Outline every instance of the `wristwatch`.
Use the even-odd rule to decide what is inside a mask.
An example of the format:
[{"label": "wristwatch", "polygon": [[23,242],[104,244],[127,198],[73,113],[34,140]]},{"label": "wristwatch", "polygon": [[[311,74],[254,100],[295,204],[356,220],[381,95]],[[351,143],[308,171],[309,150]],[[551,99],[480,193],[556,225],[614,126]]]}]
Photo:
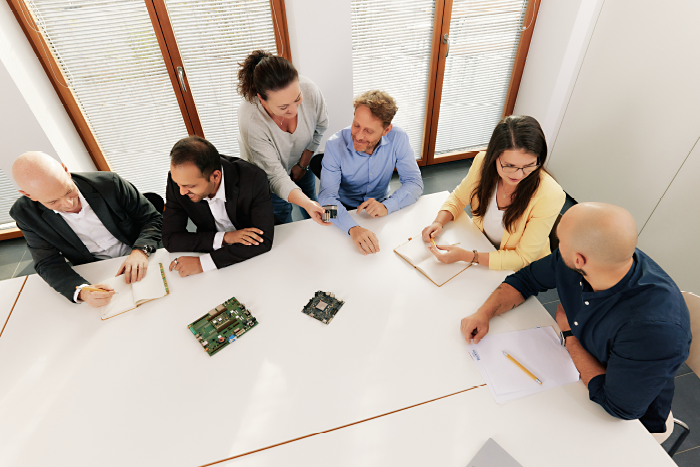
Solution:
[{"label": "wristwatch", "polygon": [[131,250],[139,250],[145,253],[147,257],[151,257],[149,256],[156,251],[155,247],[151,245],[134,245]]},{"label": "wristwatch", "polygon": [[302,165],[301,164],[299,160],[296,164],[297,165],[305,171],[308,171],[309,170],[309,166],[308,165],[305,167]]},{"label": "wristwatch", "polygon": [[566,346],[566,338],[569,337],[573,336],[573,334],[570,329],[566,331],[560,332],[560,342],[562,346]]},{"label": "wristwatch", "polygon": [[479,263],[478,258],[478,254],[477,250],[473,250],[474,257],[470,264],[473,265],[478,265]]}]

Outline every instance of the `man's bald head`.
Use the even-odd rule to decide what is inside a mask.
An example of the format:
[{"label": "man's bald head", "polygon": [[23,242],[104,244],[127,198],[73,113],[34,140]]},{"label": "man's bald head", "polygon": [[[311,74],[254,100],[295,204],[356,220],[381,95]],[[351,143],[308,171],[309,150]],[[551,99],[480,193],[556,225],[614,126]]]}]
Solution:
[{"label": "man's bald head", "polygon": [[632,258],[637,244],[637,228],[633,216],[625,209],[614,205],[603,203],[580,203],[570,208],[561,219],[557,233],[560,240],[560,251],[567,261],[571,261],[574,255],[579,254],[586,258],[587,262],[599,267],[612,267],[626,263]]},{"label": "man's bald head", "polygon": [[52,157],[44,153],[36,151],[30,151],[19,156],[12,165],[12,174],[15,181],[21,190],[32,195],[39,195],[46,191],[51,191],[57,183],[63,183],[68,175],[64,166]]},{"label": "man's bald head", "polygon": [[44,153],[36,151],[32,151],[23,154],[16,159],[12,167],[12,174],[15,181],[20,188],[21,193],[35,201],[39,202],[49,209],[68,212],[73,212],[80,209],[80,204],[77,190],[66,167],[55,159]]}]

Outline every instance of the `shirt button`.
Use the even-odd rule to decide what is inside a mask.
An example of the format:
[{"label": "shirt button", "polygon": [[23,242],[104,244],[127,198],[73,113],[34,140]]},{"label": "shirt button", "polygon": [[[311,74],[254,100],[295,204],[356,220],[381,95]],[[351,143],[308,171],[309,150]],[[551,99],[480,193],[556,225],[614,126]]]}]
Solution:
[{"label": "shirt button", "polygon": [[582,282],[580,282],[580,286],[582,286]]},{"label": "shirt button", "polygon": [[578,322],[576,320],[574,323],[575,326],[578,326]]},{"label": "shirt button", "polygon": [[589,302],[587,301],[583,302],[586,304],[584,305],[589,305]]}]

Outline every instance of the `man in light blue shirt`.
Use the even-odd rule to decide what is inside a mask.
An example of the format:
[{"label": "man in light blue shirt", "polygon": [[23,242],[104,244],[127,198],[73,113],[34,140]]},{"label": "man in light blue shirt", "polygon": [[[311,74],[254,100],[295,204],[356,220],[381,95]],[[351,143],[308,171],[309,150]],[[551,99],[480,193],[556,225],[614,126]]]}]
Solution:
[{"label": "man in light blue shirt", "polygon": [[[374,233],[360,226],[351,217],[346,210],[357,208],[358,214],[364,209],[371,217],[380,217],[415,203],[424,190],[420,172],[406,132],[390,124],[398,108],[393,98],[384,92],[375,90],[367,92],[355,98],[353,103],[355,110],[352,126],[336,133],[326,143],[321,172],[321,190],[318,198],[321,205],[338,205],[337,218],[331,221],[352,237],[353,241],[363,255],[379,252],[379,241]],[[389,185],[395,166],[402,186],[389,196]]]}]

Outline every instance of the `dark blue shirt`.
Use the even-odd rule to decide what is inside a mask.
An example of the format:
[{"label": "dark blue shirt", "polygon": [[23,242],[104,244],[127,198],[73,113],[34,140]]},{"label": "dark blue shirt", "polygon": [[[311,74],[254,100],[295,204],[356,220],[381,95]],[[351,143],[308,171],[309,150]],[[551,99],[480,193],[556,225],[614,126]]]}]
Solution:
[{"label": "dark blue shirt", "polygon": [[558,250],[507,277],[505,282],[517,289],[525,298],[556,287],[572,332],[579,340],[584,349],[602,363],[608,373],[591,378],[588,386],[590,399],[599,404],[612,416],[623,419],[639,419],[650,432],[664,432],[666,420],[669,414],[674,391],[674,379],[677,369],[688,357],[691,340],[689,312],[681,292],[671,278],[651,258],[636,248],[633,266],[621,281],[608,290],[594,292],[583,276],[565,266]]}]

